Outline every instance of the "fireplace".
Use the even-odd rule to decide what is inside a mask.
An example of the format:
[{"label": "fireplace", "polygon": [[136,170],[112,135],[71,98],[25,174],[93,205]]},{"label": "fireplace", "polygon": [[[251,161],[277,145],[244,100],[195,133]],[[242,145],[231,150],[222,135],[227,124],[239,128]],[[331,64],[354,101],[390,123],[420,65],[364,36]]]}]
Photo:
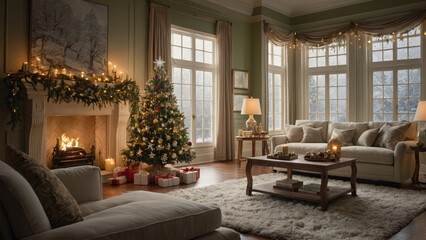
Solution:
[{"label": "fireplace", "polygon": [[[94,143],[90,148],[90,152],[86,151],[85,147],[79,146],[79,138],[72,138],[68,137],[64,132],[59,139],[57,138],[56,144],[53,149],[52,158],[52,168],[58,168],[71,166],[88,165],[94,165],[95,158],[96,154],[96,149]],[[104,165],[97,166],[104,169]]]},{"label": "fireplace", "polygon": [[[87,155],[92,155],[94,165],[104,168],[104,159],[109,158],[114,158],[116,167],[122,165],[120,150],[126,146],[127,136],[127,125],[130,114],[128,104],[112,104],[100,109],[96,107],[86,106],[74,102],[57,104],[52,102],[47,102],[47,94],[40,85],[35,91],[31,85],[27,85],[27,91],[26,112],[25,116],[26,128],[25,147],[28,154],[49,167],[53,167],[53,152],[57,142],[57,138],[60,138],[64,132],[67,137],[79,138],[79,146],[83,148]],[[96,147],[92,154],[92,145]]]}]

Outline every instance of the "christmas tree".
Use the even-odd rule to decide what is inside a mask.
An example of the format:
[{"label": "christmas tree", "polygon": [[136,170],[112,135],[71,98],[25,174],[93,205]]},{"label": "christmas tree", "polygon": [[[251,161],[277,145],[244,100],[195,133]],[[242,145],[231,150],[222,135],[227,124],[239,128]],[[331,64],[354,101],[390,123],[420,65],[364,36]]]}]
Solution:
[{"label": "christmas tree", "polygon": [[185,116],[179,111],[173,91],[173,86],[169,80],[166,72],[164,68],[164,61],[160,59],[155,62],[157,67],[154,68],[153,76],[148,82],[145,87],[145,94],[143,98],[138,116],[133,116],[134,120],[130,130],[130,139],[128,143],[127,148],[122,151],[125,163],[128,166],[135,162],[143,162],[150,165],[157,164],[163,166],[167,164],[173,164],[177,162],[189,162],[196,156],[191,148],[192,144],[189,140],[187,134],[187,130],[184,125]]}]

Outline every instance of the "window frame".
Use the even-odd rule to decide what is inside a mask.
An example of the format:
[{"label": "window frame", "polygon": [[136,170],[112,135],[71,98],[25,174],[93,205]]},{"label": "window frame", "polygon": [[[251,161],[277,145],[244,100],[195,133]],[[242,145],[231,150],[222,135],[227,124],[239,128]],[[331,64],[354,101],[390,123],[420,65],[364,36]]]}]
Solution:
[{"label": "window frame", "polygon": [[[191,136],[190,138],[195,148],[200,147],[207,147],[214,146],[216,138],[216,103],[215,105],[216,99],[217,84],[216,81],[217,70],[216,63],[216,36],[211,34],[197,31],[173,25],[172,24],[171,29],[171,36],[175,33],[191,37],[192,53],[191,51],[192,60],[175,59],[171,55],[171,73],[169,73],[171,83],[172,82],[173,76],[173,68],[176,67],[182,68],[191,69],[191,109],[192,113],[191,122]],[[212,133],[211,138],[211,142],[196,142],[196,117],[197,119],[196,110],[196,70],[203,71],[207,71],[212,72],[212,112],[211,116],[212,118],[211,129]],[[196,62],[196,50],[195,46],[196,42],[195,38],[212,41],[212,64]],[[204,99],[203,104],[204,106]]]},{"label": "window frame", "polygon": [[[277,66],[273,64],[274,62],[274,55],[276,55],[274,50],[274,46],[273,42],[268,39],[267,48],[267,81],[266,81],[268,97],[266,99],[267,103],[268,102],[268,113],[266,121],[268,121],[268,131],[271,135],[281,133],[284,129],[285,120],[284,116],[285,112],[284,104],[285,98],[285,84],[287,80],[286,73],[287,75],[287,48],[284,46],[278,46],[281,47],[281,66]],[[272,74],[272,105],[274,105],[275,100],[274,81],[274,75],[281,75],[281,97],[280,101],[281,105],[280,113],[281,113],[281,129],[275,129],[275,111],[274,107],[271,108],[269,105],[269,74]],[[269,126],[269,115],[272,114],[272,123],[273,127]],[[269,44],[271,44],[271,54],[269,52]],[[273,109],[272,110],[272,113],[269,112],[269,109]],[[271,59],[273,63],[270,63],[269,59]],[[270,54],[272,58],[269,58]]]},{"label": "window frame", "polygon": [[[344,44],[346,48],[346,65],[339,65],[337,61],[336,65],[329,66],[330,54],[329,56],[329,48],[336,46],[332,45],[326,45],[313,48],[317,48],[325,47],[325,66],[317,67],[309,67],[309,51],[312,46],[303,46],[302,53],[305,59],[304,64],[305,76],[304,76],[306,84],[305,93],[307,97],[306,108],[305,115],[306,113],[306,119],[310,119],[310,80],[310,76],[315,75],[325,75],[325,117],[324,121],[330,121],[330,98],[329,94],[330,88],[330,74],[346,74],[346,122],[349,121],[349,113],[351,110],[349,102],[350,98],[349,94],[350,80],[349,60],[350,58],[350,45],[348,40],[347,40],[340,43],[336,44],[337,50],[340,44]],[[337,57],[342,55],[337,53],[330,56],[336,56]],[[318,117],[318,110],[316,113]],[[316,61],[318,65],[318,60],[316,60]]]},{"label": "window frame", "polygon": [[[392,121],[399,121],[398,102],[399,99],[398,94],[398,71],[402,70],[419,69],[420,73],[420,82],[418,83],[420,86],[420,92],[419,101],[423,100],[422,99],[422,84],[423,75],[422,77],[423,59],[424,40],[422,32],[423,24],[419,24],[420,35],[419,33],[420,41],[420,58],[410,59],[408,57],[409,55],[408,38],[413,35],[407,35],[407,47],[405,47],[407,50],[407,59],[398,60],[398,49],[402,49],[398,45],[399,37],[396,37],[394,42],[391,37],[389,40],[393,42],[392,51],[393,57],[391,61],[387,61],[373,62],[373,45],[374,41],[372,36],[367,36],[367,61],[366,62],[368,70],[368,98],[370,103],[368,107],[368,117],[370,121],[374,121],[373,90],[373,73],[380,71],[384,72],[387,71],[392,71],[393,81],[393,95],[392,99],[393,103],[392,110]],[[410,121],[409,116],[410,112],[408,109],[408,121]],[[406,99],[411,99],[409,95]],[[380,121],[385,121],[384,118]],[[386,40],[382,40],[383,43]],[[416,96],[411,98],[417,98]],[[384,108],[383,111],[384,114]]]}]

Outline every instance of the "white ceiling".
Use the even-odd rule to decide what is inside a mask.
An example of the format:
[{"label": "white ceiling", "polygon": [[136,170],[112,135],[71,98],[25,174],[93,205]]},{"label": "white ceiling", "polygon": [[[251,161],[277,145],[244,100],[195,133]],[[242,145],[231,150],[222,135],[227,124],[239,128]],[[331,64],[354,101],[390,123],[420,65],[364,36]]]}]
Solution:
[{"label": "white ceiling", "polygon": [[253,8],[257,7],[262,6],[266,7],[290,17],[300,16],[312,13],[319,12],[332,9],[356,4],[371,1],[373,0],[198,0],[194,2],[204,5],[209,5],[213,4],[247,15],[252,15]]}]

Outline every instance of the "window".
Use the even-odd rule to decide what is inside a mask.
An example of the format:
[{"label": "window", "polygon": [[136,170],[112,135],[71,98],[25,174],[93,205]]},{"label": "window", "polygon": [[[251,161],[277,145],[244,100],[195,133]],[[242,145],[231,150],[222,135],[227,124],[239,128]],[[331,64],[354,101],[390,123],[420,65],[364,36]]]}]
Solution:
[{"label": "window", "polygon": [[188,129],[188,133],[191,140],[195,144],[211,144],[213,141],[214,97],[214,77],[215,73],[214,58],[214,50],[215,39],[207,34],[202,34],[172,28],[172,80],[174,87],[174,91],[179,109],[185,114],[185,125]]},{"label": "window", "polygon": [[347,121],[348,108],[347,93],[348,76],[347,57],[347,44],[343,42],[339,43],[334,43],[327,46],[319,47],[307,47],[306,52],[307,64],[305,65],[309,84],[309,119],[314,120]]},{"label": "window", "polygon": [[285,48],[275,45],[271,42],[268,43],[268,104],[269,108],[268,117],[268,131],[280,131],[283,127],[283,118],[284,120],[283,111],[283,95],[284,79],[285,67],[284,69]]},{"label": "window", "polygon": [[416,27],[407,33],[395,38],[391,35],[380,37],[372,37],[369,41],[370,44],[369,49],[369,55],[370,80],[372,92],[372,117],[373,121],[413,121],[421,93],[421,87],[420,83],[421,79],[421,44],[420,27]]}]

